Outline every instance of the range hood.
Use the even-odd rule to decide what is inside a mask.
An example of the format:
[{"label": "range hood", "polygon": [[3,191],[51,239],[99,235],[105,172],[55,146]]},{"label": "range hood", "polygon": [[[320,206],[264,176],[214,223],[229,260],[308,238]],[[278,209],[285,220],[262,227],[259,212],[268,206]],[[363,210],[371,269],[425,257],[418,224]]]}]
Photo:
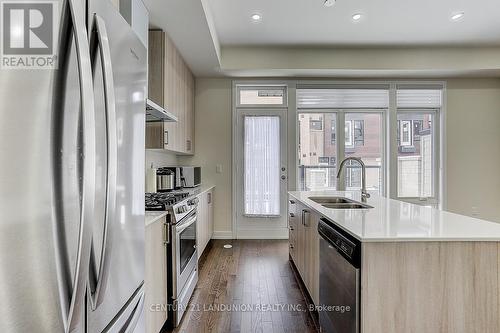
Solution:
[{"label": "range hood", "polygon": [[162,121],[173,122],[177,122],[178,118],[173,114],[160,106],[149,99],[147,99],[146,108],[146,122],[157,122]]}]

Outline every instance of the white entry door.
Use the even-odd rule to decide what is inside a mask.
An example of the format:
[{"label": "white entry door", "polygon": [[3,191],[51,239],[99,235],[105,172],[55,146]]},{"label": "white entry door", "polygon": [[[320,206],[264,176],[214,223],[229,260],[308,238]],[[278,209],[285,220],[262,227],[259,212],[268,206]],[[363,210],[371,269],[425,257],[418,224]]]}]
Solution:
[{"label": "white entry door", "polygon": [[288,238],[287,219],[287,166],[286,109],[257,110],[239,109],[237,115],[235,167],[236,197],[236,237],[240,239],[250,238],[263,239]]}]

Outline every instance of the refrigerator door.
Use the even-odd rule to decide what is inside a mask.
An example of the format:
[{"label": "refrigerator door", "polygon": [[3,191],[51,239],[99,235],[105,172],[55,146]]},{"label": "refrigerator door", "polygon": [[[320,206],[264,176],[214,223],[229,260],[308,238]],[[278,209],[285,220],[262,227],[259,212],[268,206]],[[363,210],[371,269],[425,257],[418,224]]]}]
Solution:
[{"label": "refrigerator door", "polygon": [[[96,196],[95,217],[89,280],[89,299],[87,307],[87,323],[89,332],[102,332],[108,330],[110,325],[114,325],[144,280],[145,231],[144,219],[145,129],[145,105],[147,81],[147,51],[130,27],[109,1],[89,1],[88,24],[90,28],[90,42],[94,73],[94,89],[96,116],[98,125],[96,129],[96,173],[96,186],[99,190]],[[112,73],[111,81],[107,73]],[[114,103],[114,116],[112,111]]]},{"label": "refrigerator door", "polygon": [[[131,298],[110,324],[104,329],[103,333],[145,333],[145,311],[144,307],[145,295],[143,286],[141,286]],[[92,333],[94,331],[88,331]]]},{"label": "refrigerator door", "polygon": [[58,1],[60,24],[58,28],[59,41],[58,52],[59,70],[0,69],[0,156],[0,299],[0,332],[60,332],[77,331],[84,328],[85,295],[90,249],[95,176],[94,171],[94,112],[91,67],[83,2],[78,0]]}]

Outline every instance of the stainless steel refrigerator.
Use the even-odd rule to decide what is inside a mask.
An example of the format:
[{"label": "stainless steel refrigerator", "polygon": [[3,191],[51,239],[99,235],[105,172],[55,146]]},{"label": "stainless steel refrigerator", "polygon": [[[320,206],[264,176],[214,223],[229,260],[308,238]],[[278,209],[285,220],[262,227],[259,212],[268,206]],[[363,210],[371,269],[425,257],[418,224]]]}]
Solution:
[{"label": "stainless steel refrigerator", "polygon": [[144,332],[144,189],[145,107],[147,79],[147,50],[109,0],[60,0],[57,5],[59,21],[56,27],[58,69],[0,69],[0,332]]}]

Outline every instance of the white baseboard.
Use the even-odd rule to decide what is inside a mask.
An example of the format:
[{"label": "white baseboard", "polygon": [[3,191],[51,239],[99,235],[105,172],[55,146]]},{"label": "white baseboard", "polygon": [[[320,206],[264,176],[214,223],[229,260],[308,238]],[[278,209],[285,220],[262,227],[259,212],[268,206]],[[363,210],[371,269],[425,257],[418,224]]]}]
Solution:
[{"label": "white baseboard", "polygon": [[289,239],[289,232],[288,228],[279,228],[277,229],[260,229],[252,230],[238,230],[237,238],[240,239]]},{"label": "white baseboard", "polygon": [[212,239],[233,239],[232,231],[214,231],[212,237]]}]

